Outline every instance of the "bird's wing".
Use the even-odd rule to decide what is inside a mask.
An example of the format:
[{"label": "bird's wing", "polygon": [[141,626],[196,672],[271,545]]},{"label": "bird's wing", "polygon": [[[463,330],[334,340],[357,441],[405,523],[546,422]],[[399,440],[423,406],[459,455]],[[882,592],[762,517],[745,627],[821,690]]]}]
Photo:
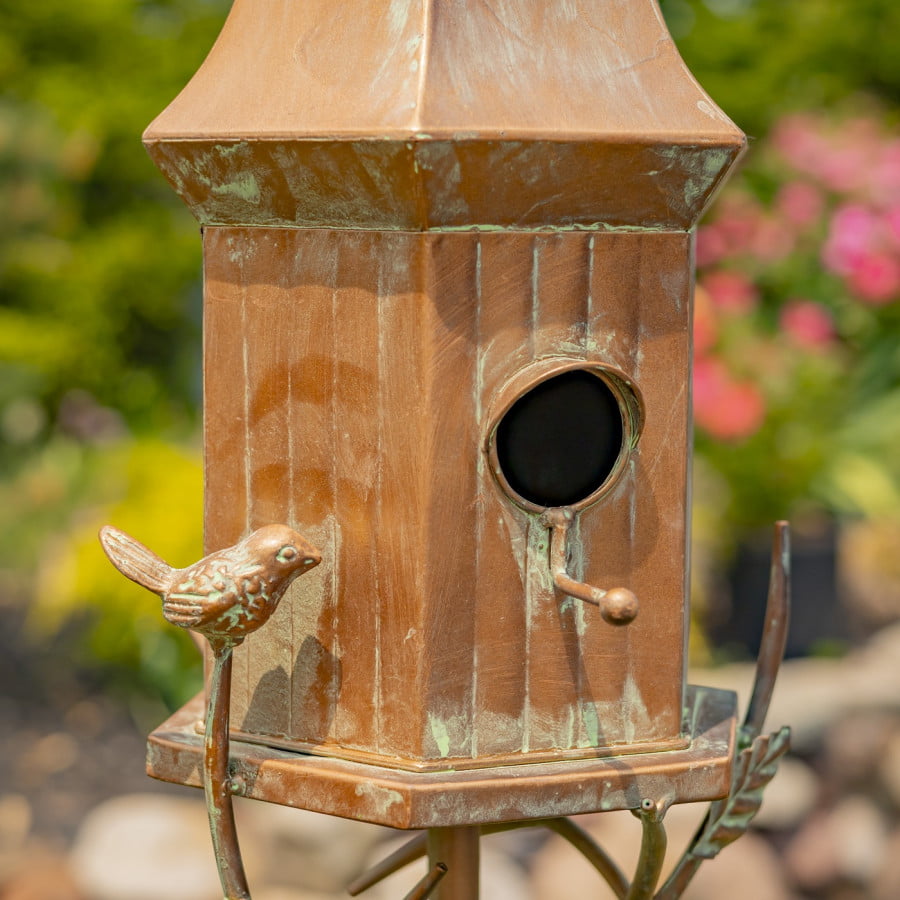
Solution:
[{"label": "bird's wing", "polygon": [[162,594],[169,588],[174,570],[167,563],[146,547],[125,533],[110,526],[105,526],[99,531],[100,542],[106,554],[115,567],[126,577],[151,591]]},{"label": "bird's wing", "polygon": [[173,590],[167,593],[163,599],[163,612],[166,619],[174,624],[189,628],[198,628],[213,622],[229,609],[239,607],[240,596],[232,590],[210,594],[183,590],[177,585]]}]

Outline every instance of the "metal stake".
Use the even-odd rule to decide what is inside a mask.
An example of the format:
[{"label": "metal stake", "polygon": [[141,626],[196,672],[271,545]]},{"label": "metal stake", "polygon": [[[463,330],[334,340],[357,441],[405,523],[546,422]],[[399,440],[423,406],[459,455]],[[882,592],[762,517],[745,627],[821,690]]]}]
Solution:
[{"label": "metal stake", "polygon": [[479,851],[480,829],[477,825],[464,827],[434,828],[428,831],[428,846],[429,868],[433,869],[441,864],[447,867],[447,873],[438,884],[437,890],[432,896],[437,900],[479,900]]}]

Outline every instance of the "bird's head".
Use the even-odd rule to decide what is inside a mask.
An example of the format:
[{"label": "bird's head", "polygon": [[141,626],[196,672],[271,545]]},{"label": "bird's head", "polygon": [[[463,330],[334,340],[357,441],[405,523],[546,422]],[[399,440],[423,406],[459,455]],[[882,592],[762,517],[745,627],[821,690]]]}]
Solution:
[{"label": "bird's head", "polygon": [[312,544],[296,531],[285,525],[268,525],[257,530],[246,539],[246,549],[252,557],[267,561],[272,573],[279,579],[286,578],[292,579],[321,563],[321,554]]}]

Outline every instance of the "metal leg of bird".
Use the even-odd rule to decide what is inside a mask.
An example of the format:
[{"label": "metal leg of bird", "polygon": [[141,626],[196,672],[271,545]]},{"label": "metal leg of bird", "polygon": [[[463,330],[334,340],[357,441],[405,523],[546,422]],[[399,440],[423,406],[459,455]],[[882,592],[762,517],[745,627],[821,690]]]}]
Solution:
[{"label": "metal leg of bird", "polygon": [[428,831],[428,854],[430,871],[440,865],[445,866],[447,870],[446,876],[441,879],[435,892],[430,895],[437,900],[479,900],[479,856],[480,828],[476,826],[433,828]]},{"label": "metal leg of bird", "polygon": [[251,900],[239,846],[233,811],[231,782],[229,772],[229,747],[230,703],[233,643],[226,641],[210,640],[214,658],[206,716],[203,780],[214,853],[225,900]]}]

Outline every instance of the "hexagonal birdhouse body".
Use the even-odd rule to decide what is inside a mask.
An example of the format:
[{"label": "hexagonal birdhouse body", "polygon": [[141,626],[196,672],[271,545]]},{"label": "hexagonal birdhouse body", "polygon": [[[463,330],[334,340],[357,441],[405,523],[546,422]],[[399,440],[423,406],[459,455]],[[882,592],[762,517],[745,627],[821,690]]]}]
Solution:
[{"label": "hexagonal birdhouse body", "polygon": [[[668,751],[690,755],[699,700],[685,698],[689,486],[692,227],[743,145],[743,137],[692,80],[678,56],[654,3],[528,0],[348,0],[342,3],[237,0],[221,37],[196,77],[144,135],[150,154],[204,225],[206,540],[210,550],[228,545],[260,525],[285,521],[321,548],[323,563],[293,587],[268,626],[236,650],[231,717],[236,738],[332,766],[311,808],[408,826],[417,822],[379,813],[360,786],[377,774],[406,788],[432,773],[491,770],[521,763],[593,766],[597,784],[610,773],[596,762]],[[568,524],[560,551],[568,578],[603,593],[622,588],[637,599],[637,616],[620,625],[558,585],[547,511],[565,509]],[[693,799],[725,792],[722,760]],[[525,800],[514,809],[472,811],[481,822],[523,813]],[[595,809],[617,804],[597,794]]]}]

